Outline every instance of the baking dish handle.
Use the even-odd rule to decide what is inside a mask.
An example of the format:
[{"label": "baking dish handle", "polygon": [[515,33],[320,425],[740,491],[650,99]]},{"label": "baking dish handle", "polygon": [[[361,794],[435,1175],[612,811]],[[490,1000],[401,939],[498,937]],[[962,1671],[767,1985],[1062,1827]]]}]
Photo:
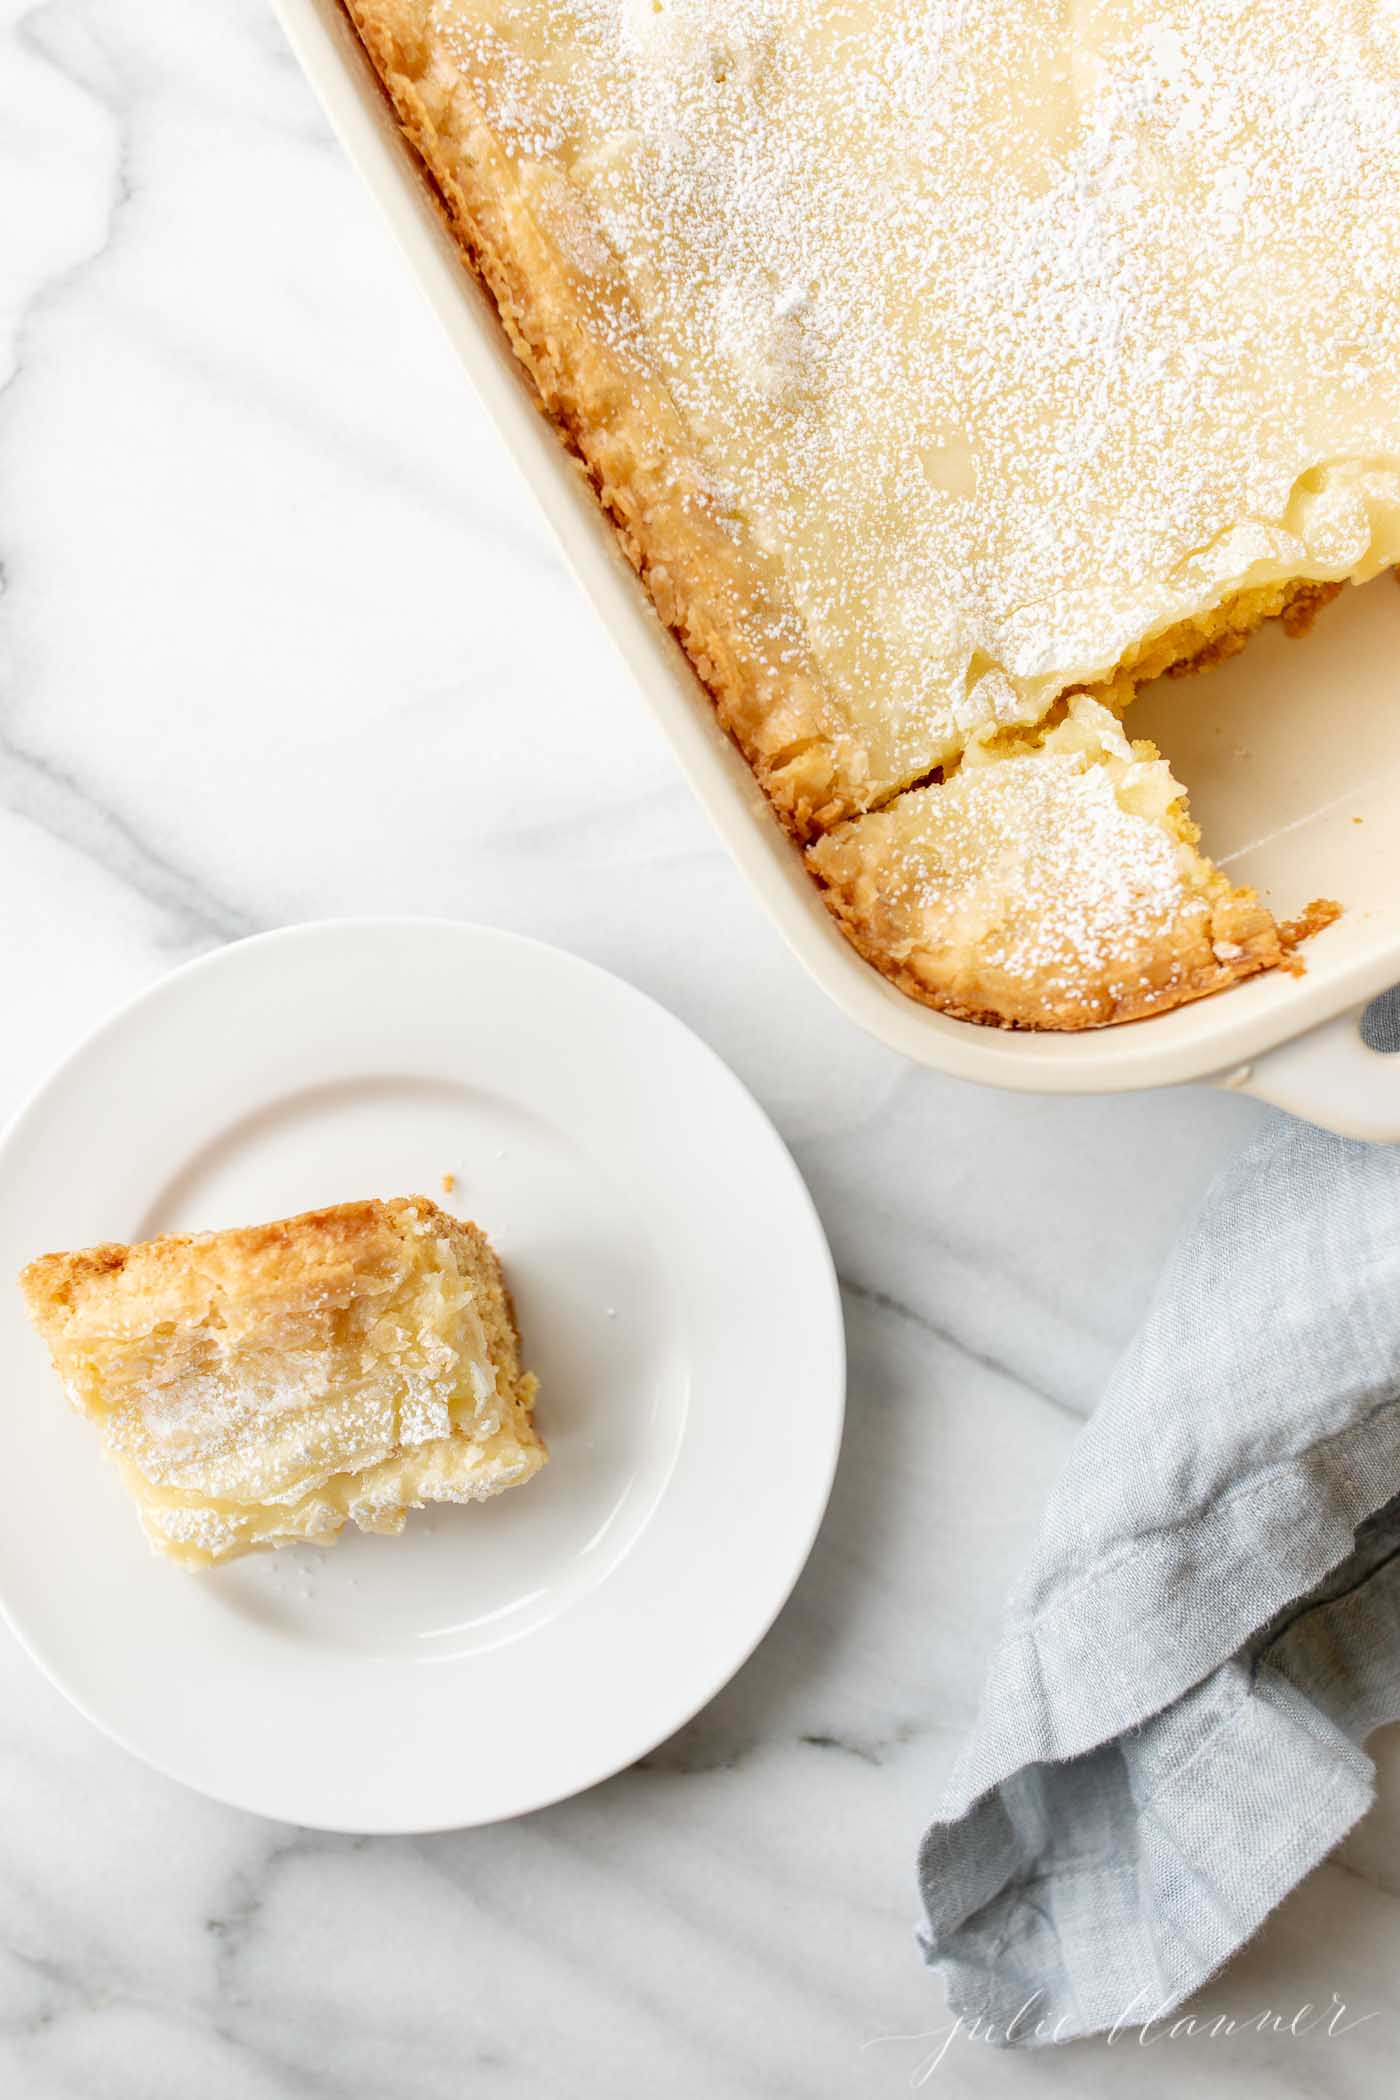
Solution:
[{"label": "baking dish handle", "polygon": [[1339,1135],[1374,1142],[1400,1141],[1400,1057],[1371,1049],[1360,1032],[1365,1006],[1361,1006],[1219,1078],[1218,1084],[1251,1095]]}]

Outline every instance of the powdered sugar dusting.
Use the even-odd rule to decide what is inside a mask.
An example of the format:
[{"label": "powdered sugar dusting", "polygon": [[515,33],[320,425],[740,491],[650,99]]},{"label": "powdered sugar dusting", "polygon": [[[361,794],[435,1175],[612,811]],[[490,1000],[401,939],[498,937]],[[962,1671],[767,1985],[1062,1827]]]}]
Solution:
[{"label": "powdered sugar dusting", "polygon": [[958,776],[950,791],[926,790],[895,805],[891,821],[907,828],[880,871],[889,911],[907,923],[919,951],[936,962],[944,982],[973,966],[983,982],[1009,985],[1037,1010],[1046,1011],[1104,994],[1114,1001],[1138,989],[1148,962],[1187,915],[1208,910],[1183,880],[1182,849],[1166,830],[1122,808],[1106,772],[1062,753],[1006,759],[986,772]]},{"label": "powdered sugar dusting", "polygon": [[738,522],[783,568],[794,630],[871,748],[878,792],[928,771],[989,725],[1037,720],[1063,687],[1107,669],[1138,640],[1248,584],[1377,568],[1400,552],[1400,30],[1395,7],[1366,0],[808,0],[430,0],[438,42],[515,155],[562,172],[577,208],[569,255],[587,286],[592,241],[624,262],[629,302],[597,294],[595,325],[663,378],[685,419],[720,514]]},{"label": "powdered sugar dusting", "polygon": [[332,1540],[348,1518],[371,1531],[401,1530],[405,1510],[433,1500],[483,1499],[535,1468],[539,1451],[525,1447],[491,1352],[476,1281],[459,1266],[452,1243],[400,1204],[395,1222],[407,1231],[370,1246],[357,1265],[327,1269],[327,1281],[269,1290],[265,1274],[212,1290],[205,1320],[161,1321],[147,1304],[128,1309],[119,1347],[106,1335],[99,1370],[85,1357],[69,1382],[77,1404],[100,1416],[108,1451],[121,1463],[155,1537],[215,1560],[259,1542]]},{"label": "powdered sugar dusting", "polygon": [[895,900],[904,890],[919,921],[926,926],[954,920],[974,939],[983,964],[1036,991],[1048,1004],[1105,985],[1122,990],[1136,957],[1153,951],[1189,901],[1183,882],[1179,846],[1165,830],[1121,808],[1107,772],[1064,754],[1035,754],[964,776],[955,794],[932,792],[933,826],[900,855],[890,889]]},{"label": "powdered sugar dusting", "polygon": [[1079,696],[1039,745],[1002,754],[980,750],[945,784],[905,794],[886,811],[857,820],[812,849],[815,864],[865,918],[874,920],[894,957],[910,959],[941,992],[1000,999],[1012,1013],[1033,1015],[1130,999],[1176,955],[1204,941],[1213,898],[1221,891],[1170,819],[1180,791],[1164,761],[1138,756],[1108,709]]}]

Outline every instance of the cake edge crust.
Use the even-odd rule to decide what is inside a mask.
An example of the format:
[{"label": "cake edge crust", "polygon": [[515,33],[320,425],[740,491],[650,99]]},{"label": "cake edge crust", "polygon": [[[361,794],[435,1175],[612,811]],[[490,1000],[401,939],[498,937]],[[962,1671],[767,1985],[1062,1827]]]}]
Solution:
[{"label": "cake edge crust", "polygon": [[562,254],[534,220],[533,204],[484,114],[472,108],[461,133],[444,129],[429,106],[431,53],[418,31],[417,11],[402,0],[338,0],[438,212],[467,267],[491,300],[538,409],[584,476],[662,624],[674,637],[784,826],[801,843],[872,805],[871,758],[860,737],[828,701],[818,667],[791,636],[780,650],[764,646],[765,617],[777,603],[763,556],[732,518],[718,519],[704,472],[688,448],[678,416],[664,387],[612,352],[588,326]]}]

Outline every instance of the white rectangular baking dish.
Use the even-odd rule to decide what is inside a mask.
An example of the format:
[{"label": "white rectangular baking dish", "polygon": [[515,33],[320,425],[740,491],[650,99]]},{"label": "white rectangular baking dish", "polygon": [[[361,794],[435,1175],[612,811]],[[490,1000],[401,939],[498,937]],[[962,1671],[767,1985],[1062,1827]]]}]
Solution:
[{"label": "white rectangular baking dish", "polygon": [[1343,920],[1308,945],[1305,977],[1275,974],[1145,1021],[1076,1036],[1004,1032],[949,1019],[899,994],[845,942],[678,646],[662,628],[580,473],[538,410],[485,292],[464,266],[338,0],[272,0],[288,37],[342,144],[378,202],[417,278],[726,845],[806,968],[850,1018],[909,1059],[988,1085],[1057,1093],[1115,1091],[1205,1079],[1246,1089],[1347,1135],[1400,1138],[1400,1059],[1384,1059],[1364,1046],[1356,1025],[1366,1001],[1400,978],[1400,754],[1391,731],[1400,601],[1388,578],[1343,598],[1304,645],[1267,632],[1222,671],[1162,686],[1133,705],[1132,732],[1155,736],[1187,783],[1211,853],[1286,916],[1317,895],[1344,902]]}]

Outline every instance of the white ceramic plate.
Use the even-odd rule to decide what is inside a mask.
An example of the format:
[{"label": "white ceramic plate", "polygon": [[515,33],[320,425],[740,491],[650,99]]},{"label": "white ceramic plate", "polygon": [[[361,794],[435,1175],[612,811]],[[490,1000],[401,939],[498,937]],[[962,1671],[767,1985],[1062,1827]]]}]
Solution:
[{"label": "white ceramic plate", "polygon": [[[6,1523],[0,1529],[0,1600],[15,1632],[63,1692],[113,1738],[169,1775],[245,1809],[313,1826],[389,1833],[479,1823],[524,1812],[593,1784],[644,1754],[713,1697],[770,1626],[804,1563],[827,1501],[843,1421],[843,1335],[832,1263],[809,1195],[773,1127],[722,1062],[671,1015],[619,980],[569,955],[505,933],[441,921],[357,921],[299,927],[225,948],[161,982],[91,1036],[25,1108],[0,1146],[0,1331]],[[344,1199],[423,1192],[483,1224],[506,1261],[552,1458],[535,1482],[482,1506],[417,1512],[397,1540],[347,1534],[332,1552],[292,1547],[197,1576],[153,1558],[90,1425],[70,1411],[8,1278],[39,1251],[257,1221]]]}]

